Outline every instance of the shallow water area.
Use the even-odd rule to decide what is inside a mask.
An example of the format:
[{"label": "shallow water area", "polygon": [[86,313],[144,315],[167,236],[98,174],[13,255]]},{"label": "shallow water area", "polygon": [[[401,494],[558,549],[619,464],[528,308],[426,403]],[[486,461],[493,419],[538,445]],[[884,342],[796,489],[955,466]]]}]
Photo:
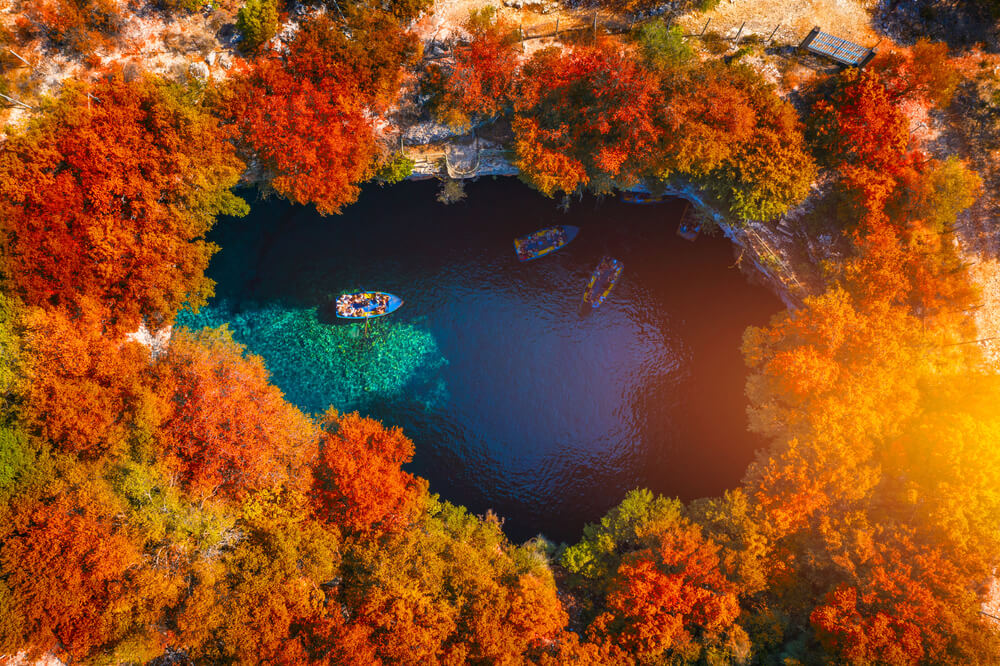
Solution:
[{"label": "shallow water area", "polygon": [[[642,206],[588,197],[574,201],[568,212],[509,177],[467,184],[467,200],[447,207],[435,202],[436,182],[406,183],[388,188],[369,187],[342,216],[319,217],[313,209],[272,200],[256,203],[247,219],[222,219],[209,238],[222,247],[208,273],[217,282],[215,298],[199,314],[184,313],[180,323],[190,326],[229,324],[235,338],[263,356],[276,384],[301,408],[317,413],[330,404],[343,411],[355,409],[403,428],[417,448],[409,470],[430,479],[431,491],[480,513],[491,508],[506,520],[506,532],[517,541],[541,532],[553,540],[576,540],[584,522],[596,520],[631,488],[642,486],[684,499],[716,494],[736,484],[761,441],[746,432],[743,364],[738,349],[745,326],[762,324],[783,306],[767,289],[749,284],[736,267],[728,240],[702,236],[693,244],[674,234],[684,201]],[[405,302],[400,311],[364,326],[334,319],[330,302],[339,294],[363,289],[397,293]],[[580,226],[579,238],[552,255],[521,264],[515,257],[512,239],[555,223]],[[583,318],[578,309],[589,275],[604,253],[624,263],[622,279],[602,307]]]}]

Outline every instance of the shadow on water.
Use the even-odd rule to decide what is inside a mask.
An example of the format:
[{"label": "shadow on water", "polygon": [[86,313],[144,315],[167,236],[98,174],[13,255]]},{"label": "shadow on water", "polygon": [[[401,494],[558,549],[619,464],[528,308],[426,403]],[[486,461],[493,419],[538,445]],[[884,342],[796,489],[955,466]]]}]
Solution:
[{"label": "shadow on water", "polygon": [[[576,540],[583,523],[596,519],[637,485],[686,499],[715,494],[736,484],[760,442],[745,431],[744,367],[738,350],[744,326],[764,323],[782,305],[765,289],[750,285],[733,266],[732,249],[725,239],[701,237],[694,245],[674,235],[683,202],[640,207],[590,197],[575,203],[568,214],[511,178],[469,184],[467,200],[447,208],[434,201],[436,183],[405,183],[389,189],[369,188],[343,216],[322,218],[311,209],[276,201],[258,202],[246,220],[221,220],[210,238],[222,247],[208,273],[217,283],[215,299],[197,315],[185,314],[181,323],[191,326],[228,324],[239,341],[264,358],[276,384],[301,408],[316,413],[331,404],[341,410],[356,409],[404,429],[417,446],[410,470],[429,479],[432,490],[479,513],[491,508],[505,518],[508,535],[520,540],[541,532],[556,540]],[[358,337],[358,326],[330,320],[329,296],[361,288],[398,293],[406,302],[400,311],[373,324],[368,338]],[[569,223],[582,227],[579,237],[557,254],[522,264],[514,256],[512,239],[543,226]],[[581,318],[578,305],[591,270],[604,253],[621,259],[626,267],[618,285],[602,308]]]}]

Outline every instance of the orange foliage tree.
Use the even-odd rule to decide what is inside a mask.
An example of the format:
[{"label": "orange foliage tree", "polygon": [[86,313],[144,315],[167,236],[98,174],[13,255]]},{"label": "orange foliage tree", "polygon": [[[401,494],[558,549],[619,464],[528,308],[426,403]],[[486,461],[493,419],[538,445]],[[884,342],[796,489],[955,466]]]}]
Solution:
[{"label": "orange foliage tree", "polygon": [[[5,508],[0,523],[0,566],[11,603],[21,617],[20,644],[5,645],[15,650],[28,647],[35,653],[64,648],[76,659],[84,659],[105,645],[120,640],[131,626],[128,593],[132,591],[132,574],[141,561],[139,549],[117,516],[120,510],[113,497],[97,484],[74,487],[59,483],[38,496],[22,498],[15,506]],[[10,631],[10,625],[5,621],[3,629]]]},{"label": "orange foliage tree", "polygon": [[727,633],[735,628],[735,622],[740,611],[734,586],[720,571],[719,548],[703,535],[697,526],[680,524],[659,534],[655,545],[627,556],[614,575],[606,601],[607,610],[594,620],[590,630],[640,659],[661,660],[670,655],[696,657],[704,644],[723,643]]},{"label": "orange foliage tree", "polygon": [[23,19],[24,28],[39,32],[55,43],[81,53],[89,51],[120,31],[124,23],[125,2],[121,0],[37,0],[26,3]]},{"label": "orange foliage tree", "polygon": [[168,354],[157,362],[155,390],[169,402],[157,438],[164,464],[177,473],[192,494],[204,497],[219,491],[224,497],[243,498],[249,491],[286,486],[307,489],[311,482],[309,468],[316,456],[316,434],[314,426],[298,409],[286,402],[280,390],[268,383],[268,374],[260,357],[244,357],[242,348],[223,330],[191,334],[182,330],[174,334]]},{"label": "orange foliage tree", "polygon": [[236,183],[242,166],[222,130],[208,114],[184,102],[178,93],[151,79],[127,80],[114,74],[91,86],[69,83],[55,101],[23,131],[0,146],[0,217],[2,221],[3,269],[11,287],[31,305],[53,301],[70,308],[82,298],[98,299],[107,306],[109,323],[135,328],[142,316],[167,320],[186,299],[199,305],[211,291],[211,283],[202,275],[215,248],[202,239],[218,213],[236,214],[245,211],[245,204],[228,191]]},{"label": "orange foliage tree", "polygon": [[[184,601],[176,618],[179,641],[196,660],[213,662],[313,664],[359,663],[351,660],[337,661],[334,657],[351,637],[343,631],[344,619],[341,608],[332,604],[328,613],[326,591],[338,571],[337,536],[302,514],[287,522],[265,529],[251,529],[235,547],[220,558],[196,563],[191,574],[190,593]],[[348,652],[356,650],[364,655],[366,643],[363,632]]]},{"label": "orange foliage tree", "polygon": [[401,466],[411,460],[414,450],[413,444],[398,427],[386,428],[376,420],[362,417],[357,413],[341,415],[331,408],[323,420],[319,463],[316,468],[316,497],[318,514],[348,530],[355,532],[397,530],[410,524],[423,508],[421,501],[427,490],[427,482],[401,470]]},{"label": "orange foliage tree", "polygon": [[582,47],[567,51],[551,48],[540,51],[525,65],[523,79],[516,101],[513,121],[515,162],[525,180],[547,196],[560,192],[572,193],[586,186],[600,193],[610,191],[614,181],[623,185],[636,184],[645,171],[661,134],[653,121],[653,109],[657,99],[656,79],[630,55],[612,42],[593,47]]},{"label": "orange foliage tree", "polygon": [[431,500],[422,518],[409,529],[384,535],[379,541],[364,540],[351,543],[345,556],[345,566],[352,575],[345,575],[338,599],[348,610],[349,617],[371,629],[371,641],[383,663],[517,663],[545,648],[563,633],[568,618],[558,598],[552,574],[534,545],[513,546],[506,540],[496,519],[488,515],[485,520],[470,516],[465,509]]},{"label": "orange foliage tree", "polygon": [[960,61],[949,57],[949,46],[944,42],[931,42],[925,38],[921,38],[910,48],[894,48],[878,56],[871,64],[871,68],[881,74],[893,96],[900,99],[908,99],[933,105],[943,109],[949,105],[964,77]]},{"label": "orange foliage tree", "polygon": [[802,125],[793,107],[778,96],[773,87],[746,65],[709,62],[660,70],[659,75],[664,102],[654,110],[657,125],[661,128],[661,142],[651,164],[651,173],[662,180],[678,174],[694,178],[716,192],[727,202],[732,213],[742,219],[773,219],[804,199],[815,176],[815,165],[806,147]]},{"label": "orange foliage tree", "polygon": [[583,540],[565,549],[560,562],[570,574],[567,586],[580,602],[585,618],[591,619],[587,633],[593,645],[611,659],[624,654],[645,664],[676,660],[694,661],[710,652],[733,656],[746,648],[746,633],[735,623],[739,613],[738,588],[725,571],[726,554],[700,526],[692,522],[680,502],[635,489],[597,523],[585,526]]},{"label": "orange foliage tree", "polygon": [[844,269],[852,289],[868,300],[880,299],[908,305],[925,314],[968,302],[972,295],[954,247],[941,233],[950,229],[959,213],[974,202],[982,183],[977,175],[956,159],[935,161],[910,150],[909,122],[900,105],[907,90],[901,89],[903,73],[888,74],[866,70],[846,72],[837,80],[832,98],[816,103],[811,124],[816,145],[828,163],[836,169],[847,215],[855,224],[851,235],[859,254]]},{"label": "orange foliage tree", "polygon": [[368,12],[352,16],[350,39],[328,14],[306,22],[283,53],[267,53],[236,78],[224,101],[224,113],[234,122],[250,154],[268,170],[274,190],[296,203],[313,203],[322,214],[335,213],[358,197],[360,183],[370,177],[378,151],[371,115],[395,96],[402,63],[416,56],[417,48],[413,37],[403,32],[388,15]]},{"label": "orange foliage tree", "polygon": [[473,119],[496,117],[510,106],[519,78],[519,63],[515,48],[517,41],[512,27],[501,21],[496,21],[491,11],[484,10],[473,15],[465,25],[471,36],[470,43],[454,46],[454,65],[447,72],[438,65],[430,65],[423,88],[431,95],[430,106],[436,117],[443,122],[459,128],[467,127]]},{"label": "orange foliage tree", "polygon": [[975,585],[945,551],[932,546],[916,544],[907,534],[885,534],[877,537],[872,544],[872,551],[845,573],[847,579],[830,590],[809,616],[827,652],[846,663],[878,663],[899,664],[942,663],[954,660],[958,663],[976,663],[981,655],[976,654],[975,646],[988,646],[991,630],[978,613]]},{"label": "orange foliage tree", "polygon": [[23,388],[25,399],[19,415],[27,425],[61,450],[90,458],[98,456],[111,447],[124,442],[132,425],[136,404],[143,392],[143,374],[149,361],[149,351],[138,343],[119,339],[103,325],[100,306],[85,302],[81,311],[75,316],[58,309],[31,308],[23,316],[24,375]]},{"label": "orange foliage tree", "polygon": [[[771,446],[749,468],[743,485],[760,512],[757,520],[769,542],[771,565],[764,571],[768,584],[757,593],[756,606],[781,609],[786,621],[772,611],[760,612],[751,624],[772,627],[770,636],[785,631],[784,642],[819,638],[816,649],[795,656],[803,661],[832,658],[847,663],[883,662],[888,663],[976,663],[996,659],[1000,636],[979,618],[979,597],[995,563],[996,535],[989,517],[1000,508],[1000,459],[992,451],[1000,429],[984,405],[998,399],[996,380],[982,375],[974,349],[937,344],[942,324],[927,329],[901,305],[836,289],[808,301],[802,311],[777,317],[768,330],[749,329],[743,350],[753,371],[748,381],[752,427],[774,438]],[[815,635],[798,634],[806,617]]]}]

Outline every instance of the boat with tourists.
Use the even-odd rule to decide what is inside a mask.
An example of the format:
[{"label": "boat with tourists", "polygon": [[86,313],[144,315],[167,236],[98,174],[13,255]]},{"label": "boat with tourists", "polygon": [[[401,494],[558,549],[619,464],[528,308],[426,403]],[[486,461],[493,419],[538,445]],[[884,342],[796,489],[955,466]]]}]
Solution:
[{"label": "boat with tourists", "polygon": [[623,264],[615,258],[604,256],[594,270],[584,292],[581,309],[585,313],[597,308],[602,304],[611,292],[620,277],[623,270]]},{"label": "boat with tourists", "polygon": [[539,230],[529,235],[514,240],[515,251],[519,260],[523,262],[544,256],[563,247],[574,239],[580,231],[578,227],[567,225],[560,225]]},{"label": "boat with tourists", "polygon": [[380,292],[359,292],[350,294],[344,294],[338,297],[335,304],[336,316],[344,319],[365,320],[390,314],[399,308],[403,303],[402,299],[392,294]]}]

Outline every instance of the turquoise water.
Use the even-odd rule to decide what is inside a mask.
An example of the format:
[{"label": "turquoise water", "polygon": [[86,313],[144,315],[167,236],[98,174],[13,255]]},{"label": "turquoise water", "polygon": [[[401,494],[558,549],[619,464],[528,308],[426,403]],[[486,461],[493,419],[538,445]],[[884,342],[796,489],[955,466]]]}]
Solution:
[{"label": "turquoise water", "polygon": [[[210,238],[222,247],[209,268],[218,295],[199,314],[184,313],[180,323],[194,327],[228,324],[236,339],[264,358],[274,381],[292,401],[309,412],[357,410],[403,428],[417,446],[410,470],[429,479],[432,490],[479,513],[491,508],[506,519],[507,533],[518,540],[542,532],[556,540],[575,540],[583,523],[597,518],[637,485],[686,499],[713,494],[735,485],[761,442],[745,432],[744,367],[738,349],[745,326],[763,323],[782,306],[766,289],[749,284],[736,268],[729,242],[704,236],[691,244],[674,234],[683,202],[638,206],[588,197],[574,202],[568,213],[511,178],[470,183],[466,201],[447,207],[435,202],[436,183],[406,183],[390,188],[370,188],[341,216],[321,218],[312,209],[274,200],[256,202],[248,218],[221,220]],[[361,288],[399,294],[406,303],[396,313],[372,322],[370,329],[333,318],[331,300]],[[522,264],[515,259],[512,239],[552,224],[574,224],[582,229],[577,239],[553,255]],[[624,262],[622,278],[604,305],[586,317],[579,313],[580,300],[591,271],[605,253]]]},{"label": "turquoise water", "polygon": [[438,371],[446,362],[429,330],[416,324],[374,320],[366,330],[363,326],[330,326],[319,321],[316,307],[298,308],[272,303],[248,310],[235,311],[227,301],[218,299],[196,313],[185,311],[178,318],[178,325],[194,328],[228,326],[235,339],[263,358],[274,383],[281,388],[289,400],[308,412],[321,413],[331,404],[342,411],[368,411],[373,404],[400,399],[405,395],[432,409],[447,402],[446,386]]}]

